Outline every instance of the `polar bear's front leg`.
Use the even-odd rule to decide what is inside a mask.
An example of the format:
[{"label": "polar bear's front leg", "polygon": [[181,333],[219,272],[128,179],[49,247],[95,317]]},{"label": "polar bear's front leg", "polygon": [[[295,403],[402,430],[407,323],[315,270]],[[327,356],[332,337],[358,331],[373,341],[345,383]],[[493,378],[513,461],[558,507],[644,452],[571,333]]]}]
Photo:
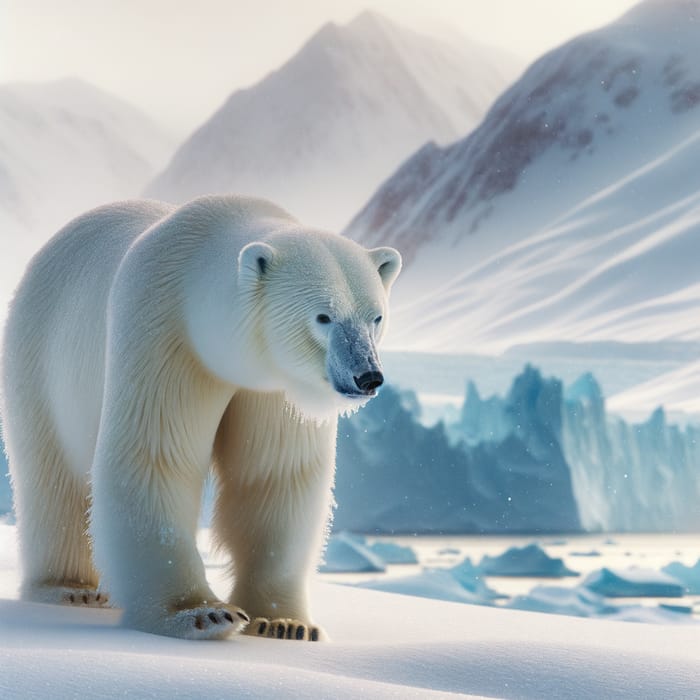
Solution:
[{"label": "polar bear's front leg", "polygon": [[[196,531],[203,481],[210,465],[212,444],[220,417],[231,394],[184,364],[186,356],[180,362],[163,360],[163,368],[149,367],[144,376],[157,376],[160,382],[156,388],[136,375],[129,364],[116,367],[111,374],[116,380],[108,383],[92,473],[91,531],[95,561],[112,596],[112,601],[124,610],[123,625],[152,633],[191,639],[224,638],[242,629],[250,620],[243,610],[218,599],[207,583],[204,566],[196,546]],[[127,352],[113,354],[116,358],[131,355]],[[163,358],[152,353],[148,358]]]},{"label": "polar bear's front leg", "polygon": [[215,462],[218,474],[219,489],[214,519],[215,537],[233,558],[236,581],[230,602],[242,606],[254,621],[246,631],[250,634],[279,638],[318,640],[326,636],[312,620],[308,602],[308,579],[315,569],[325,537],[330,508],[335,452],[336,420],[320,424],[302,420],[287,404],[281,394],[259,394],[241,391],[234,398],[222,419],[215,445]]},{"label": "polar bear's front leg", "polygon": [[196,484],[182,484],[176,475],[170,474],[165,479],[150,466],[141,466],[133,483],[116,469],[109,470],[98,464],[95,469],[92,528],[96,561],[111,589],[113,601],[124,610],[122,622],[127,627],[157,634],[189,639],[221,639],[243,629],[250,621],[248,615],[238,607],[219,600],[207,583],[203,564],[196,548],[195,531],[200,489]]}]

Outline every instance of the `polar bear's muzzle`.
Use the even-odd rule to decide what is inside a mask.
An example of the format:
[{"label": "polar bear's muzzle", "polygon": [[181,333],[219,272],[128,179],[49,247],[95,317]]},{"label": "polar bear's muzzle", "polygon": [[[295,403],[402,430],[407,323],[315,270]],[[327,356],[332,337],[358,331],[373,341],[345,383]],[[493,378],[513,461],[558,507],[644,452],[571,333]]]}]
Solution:
[{"label": "polar bear's muzzle", "polygon": [[326,362],[326,367],[328,378],[335,391],[349,398],[368,398],[376,395],[376,390],[383,384],[384,379],[374,340],[369,329],[349,323],[336,323],[330,334]]}]

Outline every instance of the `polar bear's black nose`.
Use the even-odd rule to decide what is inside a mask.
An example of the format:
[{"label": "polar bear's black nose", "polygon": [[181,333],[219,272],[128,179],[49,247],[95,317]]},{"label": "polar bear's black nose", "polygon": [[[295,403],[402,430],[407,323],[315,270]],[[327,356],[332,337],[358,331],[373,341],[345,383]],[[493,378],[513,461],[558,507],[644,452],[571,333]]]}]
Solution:
[{"label": "polar bear's black nose", "polygon": [[373,391],[383,384],[384,379],[382,373],[378,371],[368,371],[357,377],[353,377],[358,388],[363,392],[368,393]]}]

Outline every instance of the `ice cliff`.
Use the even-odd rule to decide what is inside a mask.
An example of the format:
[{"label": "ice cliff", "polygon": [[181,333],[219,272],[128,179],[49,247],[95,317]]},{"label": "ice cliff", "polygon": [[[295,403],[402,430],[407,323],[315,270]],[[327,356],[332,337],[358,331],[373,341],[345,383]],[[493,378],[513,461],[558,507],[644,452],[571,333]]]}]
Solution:
[{"label": "ice cliff", "polygon": [[374,532],[480,532],[637,531],[700,531],[700,428],[669,425],[661,408],[642,424],[632,424],[607,413],[601,389],[592,374],[585,374],[565,391],[560,380],[543,378],[538,370],[528,366],[514,381],[508,396],[482,399],[475,385],[470,382],[458,422],[427,428],[419,423],[419,406],[414,395],[387,388],[359,414],[341,421],[338,444],[337,508],[336,528]]},{"label": "ice cliff", "polygon": [[455,442],[442,423],[432,428],[423,427],[418,419],[415,397],[388,387],[362,411],[351,418],[342,420],[339,428],[335,528],[371,532],[553,532],[578,531],[581,526],[568,466],[562,451],[562,385],[556,380],[544,380],[533,369],[516,378],[508,397],[503,402],[503,414],[497,417],[497,439],[492,439],[490,427],[483,424],[490,437],[473,444]]}]

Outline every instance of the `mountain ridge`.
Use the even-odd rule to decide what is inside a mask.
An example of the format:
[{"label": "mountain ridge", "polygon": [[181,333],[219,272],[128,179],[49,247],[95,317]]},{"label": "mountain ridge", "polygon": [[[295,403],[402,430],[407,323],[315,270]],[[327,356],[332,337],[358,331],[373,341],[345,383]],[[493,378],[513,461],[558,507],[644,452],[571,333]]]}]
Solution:
[{"label": "mountain ridge", "polygon": [[[508,82],[503,73],[514,74],[514,69],[490,65],[487,55],[478,67],[468,60],[469,42],[462,55],[451,45],[404,28],[375,13],[365,12],[346,25],[326,23],[285,64],[254,85],[232,93],[219,110],[181,145],[168,166],[146,189],[146,194],[180,202],[202,193],[231,191],[269,197],[309,224],[339,229],[379,181],[413,149],[432,137],[443,142],[454,140],[474,126],[492,100]],[[506,61],[493,49],[493,63]]]},{"label": "mountain ridge", "polygon": [[[675,19],[689,8],[695,13],[700,3],[679,0],[674,4],[653,3],[600,29],[577,37],[539,59],[496,101],[479,126],[462,140],[448,146],[424,145],[385,181],[343,232],[367,247],[386,243],[400,249],[407,264],[394,289],[393,328],[387,340],[396,349],[499,352],[516,343],[551,342],[698,340],[700,334],[686,310],[700,304],[700,282],[691,262],[700,254],[700,175],[695,164],[700,156],[700,26],[693,18],[680,27]],[[669,11],[668,22],[653,21],[654,12]]]}]

